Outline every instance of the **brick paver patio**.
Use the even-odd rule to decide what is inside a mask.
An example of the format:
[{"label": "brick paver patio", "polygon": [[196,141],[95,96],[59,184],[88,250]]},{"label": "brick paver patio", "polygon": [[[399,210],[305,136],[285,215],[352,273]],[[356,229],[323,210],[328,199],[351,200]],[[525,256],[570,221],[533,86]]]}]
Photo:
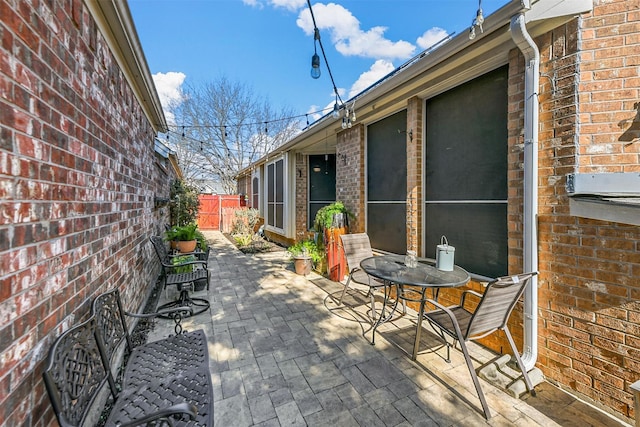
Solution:
[{"label": "brick paver patio", "polygon": [[[334,298],[343,286],[313,273],[306,277],[296,275],[285,251],[251,255],[243,255],[219,232],[208,233],[213,248],[209,264],[212,275],[210,291],[197,292],[198,296],[208,297],[211,303],[211,311],[185,320],[185,329],[203,328],[209,337],[210,365],[214,386],[214,409],[216,426],[447,426],[601,426],[624,425],[544,382],[536,387],[539,396],[517,399],[481,379],[493,417],[488,423],[482,415],[479,402],[462,356],[457,350],[452,351],[452,364],[443,360],[444,350],[434,336],[424,329],[420,355],[414,363],[405,352],[412,350],[415,319],[411,312],[380,328],[375,346],[370,345],[371,332],[362,335],[369,327],[364,310],[369,301],[362,292],[350,292],[346,307],[336,307]],[[473,355],[479,365],[498,357],[475,345]],[[171,322],[158,322],[150,338],[172,332]],[[176,294],[169,290],[168,297],[173,298]]]}]

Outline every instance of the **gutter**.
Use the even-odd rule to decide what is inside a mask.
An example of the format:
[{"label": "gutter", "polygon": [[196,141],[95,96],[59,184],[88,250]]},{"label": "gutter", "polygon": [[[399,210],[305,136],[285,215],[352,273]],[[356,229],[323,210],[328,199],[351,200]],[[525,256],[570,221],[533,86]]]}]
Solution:
[{"label": "gutter", "polygon": [[[540,57],[538,48],[526,29],[524,13],[512,17],[510,26],[512,38],[525,57],[524,129],[524,221],[523,244],[524,272],[538,271],[538,236],[537,232],[538,198],[538,153],[539,103],[538,98]],[[524,342],[522,360],[527,371],[533,369],[537,360],[538,350],[537,342],[538,334],[538,277],[534,276],[525,291],[524,298]]]}]

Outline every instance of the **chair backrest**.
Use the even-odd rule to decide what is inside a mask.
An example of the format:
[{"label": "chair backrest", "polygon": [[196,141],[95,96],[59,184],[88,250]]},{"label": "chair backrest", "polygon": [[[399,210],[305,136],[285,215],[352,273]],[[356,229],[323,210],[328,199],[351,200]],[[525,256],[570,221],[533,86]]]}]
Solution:
[{"label": "chair backrest", "polygon": [[150,239],[154,247],[156,253],[160,261],[163,265],[167,264],[168,257],[168,253],[167,248],[164,241],[162,237],[158,236],[151,236]]},{"label": "chair backrest", "polygon": [[355,269],[359,269],[360,263],[363,259],[373,256],[370,240],[366,233],[356,233],[352,234],[346,234],[340,235],[350,273]]},{"label": "chair backrest", "polygon": [[488,284],[480,301],[469,322],[466,332],[462,331],[466,339],[480,338],[498,329],[504,329],[509,317],[517,302],[522,295],[531,278],[538,273],[535,272],[510,276],[506,276],[498,278]]},{"label": "chair backrest", "polygon": [[47,362],[43,374],[44,383],[53,408],[60,425],[65,426],[79,426],[92,423],[88,418],[92,417],[90,409],[108,377],[108,373],[105,369],[100,353],[98,343],[94,334],[95,324],[95,318],[91,316],[88,320],[69,329],[57,338],[50,349]]}]

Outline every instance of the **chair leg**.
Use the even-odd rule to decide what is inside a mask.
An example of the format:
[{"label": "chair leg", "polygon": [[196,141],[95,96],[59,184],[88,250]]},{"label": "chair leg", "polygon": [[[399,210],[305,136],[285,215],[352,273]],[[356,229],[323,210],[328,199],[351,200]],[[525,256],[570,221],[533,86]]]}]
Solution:
[{"label": "chair leg", "polygon": [[534,388],[522,361],[509,330],[507,326],[505,325],[504,331],[516,360],[517,364],[521,371],[528,391],[529,391],[530,395],[535,397],[536,395]]},{"label": "chair leg", "polygon": [[[372,316],[372,318],[375,322],[376,318],[375,299],[375,297],[372,288],[370,288],[369,291],[371,306]],[[384,311],[384,306],[383,309]]]},{"label": "chair leg", "polygon": [[342,305],[342,301],[350,284],[351,280],[351,276],[349,276],[342,293],[338,303],[338,305]]},{"label": "chair leg", "polygon": [[481,388],[480,383],[474,368],[468,351],[465,342],[462,340],[458,340],[460,344],[464,357],[475,387],[483,409],[485,417],[488,421],[491,417],[491,414],[483,392]]}]

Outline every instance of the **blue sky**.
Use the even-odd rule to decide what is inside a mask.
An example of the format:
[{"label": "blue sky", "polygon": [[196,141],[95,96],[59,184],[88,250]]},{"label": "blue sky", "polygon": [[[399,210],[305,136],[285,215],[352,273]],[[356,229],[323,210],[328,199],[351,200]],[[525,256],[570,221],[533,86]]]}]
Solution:
[{"label": "blue sky", "polygon": [[[259,96],[268,99],[276,108],[287,107],[299,114],[310,113],[334,105],[333,87],[323,59],[321,66],[322,74],[316,81],[310,77],[311,61],[314,50],[312,25],[306,0],[129,0],[129,5],[145,55],[163,105],[180,102],[181,85],[212,81],[223,76],[235,82],[246,84]],[[479,0],[340,0],[333,2],[311,2],[331,71],[341,97],[345,101],[448,34],[467,32],[476,14]],[[481,6],[485,17],[506,4],[508,0],[483,0]],[[167,118],[171,123],[172,117],[169,111]]]}]

